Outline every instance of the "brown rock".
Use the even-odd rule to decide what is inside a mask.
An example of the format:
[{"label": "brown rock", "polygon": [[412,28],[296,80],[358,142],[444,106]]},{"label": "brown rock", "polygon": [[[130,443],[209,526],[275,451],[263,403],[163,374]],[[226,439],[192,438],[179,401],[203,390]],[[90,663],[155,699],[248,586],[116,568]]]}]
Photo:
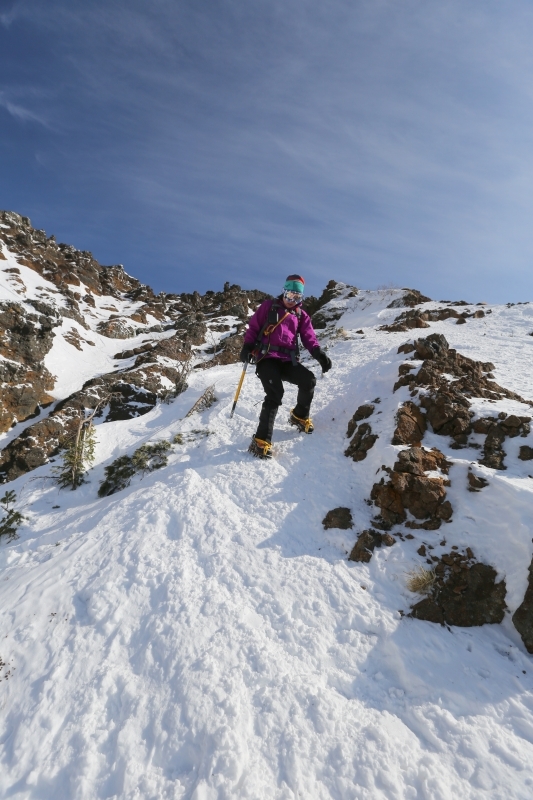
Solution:
[{"label": "brown rock", "polygon": [[472,423],[472,428],[475,433],[486,434],[490,429],[493,425],[497,423],[497,418],[481,418]]},{"label": "brown rock", "polygon": [[364,404],[358,407],[348,424],[347,437],[351,437],[355,431],[357,427],[357,422],[365,419],[371,416],[375,409],[375,406],[372,404]]},{"label": "brown rock", "polygon": [[524,598],[522,602],[513,615],[512,619],[516,629],[520,634],[526,648],[529,653],[533,654],[533,559],[529,567],[528,584]]},{"label": "brown rock", "polygon": [[452,514],[451,504],[446,499],[446,488],[450,483],[442,477],[427,477],[426,472],[439,470],[446,474],[449,468],[449,464],[441,452],[435,449],[429,451],[422,448],[415,447],[399,452],[398,460],[390,474],[390,479],[388,483],[383,479],[372,487],[371,498],[380,509],[381,515],[381,523],[389,526],[406,521],[406,511],[410,512],[416,519],[429,520],[422,525],[411,522],[406,523],[409,528],[437,529],[443,520],[448,520]]},{"label": "brown rock", "polygon": [[39,414],[42,407],[48,405],[53,399],[49,393],[54,387],[55,379],[44,365],[44,359],[51,348],[55,334],[53,329],[61,324],[62,319],[52,306],[36,301],[28,301],[37,313],[30,313],[20,304],[13,302],[0,303],[0,355],[4,357],[0,362],[0,432],[5,432],[16,424]]},{"label": "brown rock", "polygon": [[363,423],[357,429],[348,447],[345,451],[345,456],[350,457],[357,462],[365,459],[368,451],[372,448],[379,436],[372,434],[371,426],[367,423]]},{"label": "brown rock", "polygon": [[390,547],[395,541],[392,536],[387,535],[387,541],[383,542],[383,535],[372,529],[368,529],[359,534],[358,538],[347,560],[368,563],[371,559],[373,550],[377,547],[381,547],[383,543]]},{"label": "brown rock", "polygon": [[505,580],[496,583],[497,572],[489,565],[478,563],[471,565],[462,557],[449,557],[445,560],[443,555],[443,563],[436,567],[437,578],[430,596],[412,606],[410,617],[437,623],[467,627],[498,623],[502,621],[506,607],[505,601],[506,589]]},{"label": "brown rock", "polygon": [[398,299],[390,303],[387,308],[413,307],[426,302],[431,302],[430,298],[422,294],[417,290],[409,289],[405,289],[405,294]]},{"label": "brown rock", "polygon": [[397,353],[403,353],[407,354],[413,352],[415,348],[414,349],[414,345],[410,343],[406,343],[398,347]]},{"label": "brown rock", "polygon": [[336,528],[345,530],[353,527],[353,522],[351,510],[345,507],[338,507],[327,512],[325,517],[322,522],[325,529]]},{"label": "brown rock", "polygon": [[526,446],[522,446],[521,445],[518,458],[525,461],[533,460],[533,448]]},{"label": "brown rock", "polygon": [[473,492],[477,492],[489,485],[488,481],[482,477],[476,476],[473,472],[469,471],[468,474],[468,481],[469,485],[468,487],[468,491]]},{"label": "brown rock", "polygon": [[407,401],[403,405],[397,412],[396,425],[392,441],[392,445],[411,445],[420,444],[426,430],[426,420],[419,407],[411,401]]},{"label": "brown rock", "polygon": [[506,468],[504,464],[505,453],[502,446],[505,439],[506,432],[499,421],[490,427],[486,437],[482,457],[479,461],[480,464],[494,469],[505,470]]}]

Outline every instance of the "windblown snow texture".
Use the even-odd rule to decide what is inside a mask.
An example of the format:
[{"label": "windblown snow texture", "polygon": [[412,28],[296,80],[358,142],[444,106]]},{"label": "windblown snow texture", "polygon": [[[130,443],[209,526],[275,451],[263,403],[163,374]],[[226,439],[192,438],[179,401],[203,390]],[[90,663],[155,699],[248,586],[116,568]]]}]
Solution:
[{"label": "windblown snow texture", "polygon": [[[351,293],[346,288],[332,304],[334,320],[320,334],[335,367],[317,383],[313,436],[301,436],[285,421],[295,393],[289,386],[275,432],[276,459],[266,464],[245,454],[262,398],[259,380],[248,374],[233,420],[228,416],[241,367],[237,364],[194,371],[187,390],[169,405],[159,403],[145,416],[97,425],[97,461],[87,484],[75,492],[59,491],[50,480],[48,464],[10,483],[28,520],[16,542],[0,544],[1,659],[0,796],[40,800],[126,798],[208,800],[379,799],[530,798],[533,792],[533,664],[509,618],[524,596],[532,550],[532,467],[517,459],[518,449],[533,438],[506,441],[508,470],[477,469],[491,484],[479,494],[467,492],[467,472],[478,451],[448,449],[445,439],[426,433],[425,446],[437,445],[452,462],[448,494],[454,509],[453,521],[434,533],[436,549],[470,546],[506,580],[508,614],[501,625],[451,629],[402,617],[417,598],[406,590],[405,573],[420,561],[417,538],[375,550],[368,565],[346,560],[358,532],[366,528],[375,511],[365,503],[381,464],[392,464],[401,447],[391,445],[395,410],[410,397],[405,387],[392,394],[401,359],[396,350],[411,334],[378,331],[399,314],[387,305],[403,296],[401,290]],[[533,305],[491,308],[492,313],[457,327],[453,318],[430,325],[461,352],[496,365],[495,380],[526,398],[533,397],[531,373]],[[99,500],[96,493],[106,465],[144,443],[171,438],[180,431],[183,443],[174,446],[167,467],[133,481],[126,490]],[[47,364],[59,377],[55,397],[72,391],[110,359],[99,339],[91,362],[80,358],[57,336]],[[345,457],[347,423],[358,406],[380,397],[371,425],[378,439],[361,463]],[[353,530],[323,529],[325,513],[340,506],[352,510]],[[214,383],[218,403],[196,415],[184,416],[207,386]],[[492,410],[518,412],[515,400],[489,404]]]}]

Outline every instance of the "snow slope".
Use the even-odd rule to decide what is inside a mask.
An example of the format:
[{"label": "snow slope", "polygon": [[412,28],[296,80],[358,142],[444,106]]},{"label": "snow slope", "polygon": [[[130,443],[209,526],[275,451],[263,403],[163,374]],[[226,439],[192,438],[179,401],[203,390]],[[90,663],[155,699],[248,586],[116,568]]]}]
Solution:
[{"label": "snow slope", "polygon": [[[28,520],[17,541],[0,544],[1,658],[1,798],[157,799],[218,800],[369,799],[530,798],[533,793],[533,664],[508,616],[502,625],[448,629],[400,616],[417,598],[405,589],[405,572],[419,561],[417,538],[376,550],[370,564],[348,563],[346,555],[374,512],[365,502],[380,464],[392,464],[398,449],[390,445],[394,410],[406,397],[405,388],[391,395],[399,364],[398,345],[413,337],[377,331],[400,312],[386,307],[401,292],[383,290],[335,302],[345,313],[323,337],[335,368],[317,383],[313,436],[298,435],[285,421],[295,390],[289,385],[276,428],[276,460],[267,464],[246,454],[262,397],[258,379],[248,374],[234,418],[228,416],[241,367],[235,365],[194,372],[187,393],[137,419],[98,425],[97,462],[89,482],[75,492],[57,491],[47,466],[10,483]],[[447,450],[444,437],[434,437],[441,450],[454,459],[449,495],[456,513],[446,529],[447,547],[469,545],[507,578],[510,613],[522,600],[531,554],[533,484],[526,465],[511,456],[517,440],[507,441],[508,471],[477,470],[490,476],[490,493],[467,494],[465,472],[475,452]],[[426,333],[440,332],[463,354],[496,364],[495,380],[527,398],[533,396],[530,372],[533,320],[533,305],[494,308],[489,316],[457,327],[454,320],[432,324]],[[179,431],[185,440],[174,447],[168,465],[109,498],[96,498],[105,465],[144,442],[170,438]],[[344,456],[346,424],[358,405],[380,396],[380,438],[366,460],[356,464]],[[336,506],[352,508],[354,531],[322,530],[324,513]],[[183,418],[204,389],[215,382],[218,403],[204,412]],[[494,408],[517,408],[511,401],[500,401]]]}]

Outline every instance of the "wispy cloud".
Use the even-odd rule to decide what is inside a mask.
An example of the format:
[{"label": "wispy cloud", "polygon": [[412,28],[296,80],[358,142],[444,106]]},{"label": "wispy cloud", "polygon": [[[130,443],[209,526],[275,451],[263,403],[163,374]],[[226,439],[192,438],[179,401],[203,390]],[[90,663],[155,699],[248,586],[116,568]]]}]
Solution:
[{"label": "wispy cloud", "polygon": [[51,129],[51,127],[45,118],[22,106],[7,99],[4,92],[0,92],[0,106],[6,109],[8,113],[16,119],[22,122],[32,122],[40,124],[46,128]]}]

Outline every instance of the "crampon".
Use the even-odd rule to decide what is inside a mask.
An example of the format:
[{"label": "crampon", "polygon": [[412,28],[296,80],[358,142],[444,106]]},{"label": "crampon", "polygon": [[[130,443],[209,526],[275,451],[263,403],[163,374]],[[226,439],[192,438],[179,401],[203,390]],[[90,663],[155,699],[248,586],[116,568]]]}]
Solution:
[{"label": "crampon", "polygon": [[314,430],[314,427],[311,418],[300,418],[294,415],[292,409],[289,418],[289,423],[297,427],[299,431],[307,434],[311,434]]},{"label": "crampon", "polygon": [[272,447],[271,443],[265,440],[260,439],[254,436],[247,451],[255,457],[265,459],[272,459]]}]

